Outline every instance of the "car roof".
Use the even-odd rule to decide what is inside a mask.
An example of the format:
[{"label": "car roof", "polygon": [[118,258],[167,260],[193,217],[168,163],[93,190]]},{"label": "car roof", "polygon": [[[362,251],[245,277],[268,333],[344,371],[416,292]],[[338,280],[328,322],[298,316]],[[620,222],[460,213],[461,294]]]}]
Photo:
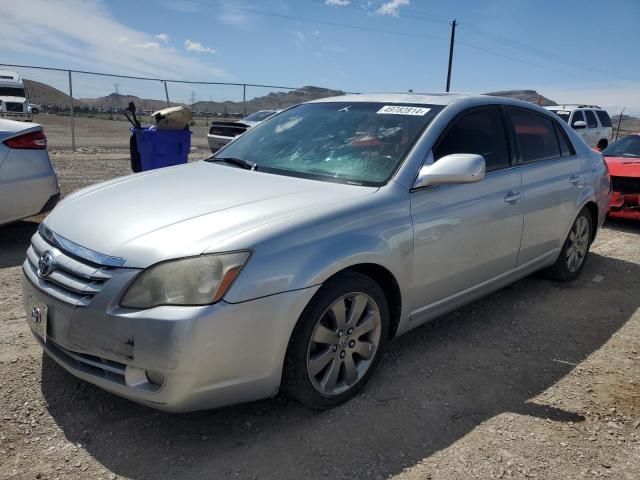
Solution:
[{"label": "car roof", "polygon": [[350,94],[313,100],[306,103],[343,102],[365,102],[388,103],[404,103],[434,105],[448,105],[459,100],[473,97],[473,95],[457,93],[374,93],[370,94]]},{"label": "car roof", "polygon": [[560,110],[565,111],[572,111],[580,109],[585,109],[604,110],[600,107],[595,105],[577,104],[566,104],[562,105],[545,106],[544,108],[552,111],[556,111]]},{"label": "car roof", "polygon": [[361,102],[368,102],[398,104],[399,103],[410,104],[447,106],[459,102],[463,102],[468,106],[480,106],[489,103],[502,104],[525,107],[539,110],[544,112],[545,110],[533,103],[507,97],[459,93],[373,93],[371,94],[350,94],[313,100],[305,103],[346,102],[352,103]]}]

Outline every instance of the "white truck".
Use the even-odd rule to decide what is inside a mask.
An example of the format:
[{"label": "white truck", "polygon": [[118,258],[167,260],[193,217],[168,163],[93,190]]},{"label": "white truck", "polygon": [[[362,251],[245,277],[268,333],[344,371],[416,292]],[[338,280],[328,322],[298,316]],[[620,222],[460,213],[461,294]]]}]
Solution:
[{"label": "white truck", "polygon": [[10,118],[16,120],[32,121],[32,112],[29,108],[29,103],[28,96],[21,77],[18,72],[0,70],[0,118]]}]

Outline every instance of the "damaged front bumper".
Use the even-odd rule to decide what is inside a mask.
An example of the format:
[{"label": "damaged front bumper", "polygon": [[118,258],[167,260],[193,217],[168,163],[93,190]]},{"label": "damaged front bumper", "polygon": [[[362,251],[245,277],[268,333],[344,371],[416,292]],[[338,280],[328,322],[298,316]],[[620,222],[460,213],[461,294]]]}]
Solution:
[{"label": "damaged front bumper", "polygon": [[163,306],[145,310],[124,309],[117,304],[121,293],[139,271],[130,269],[119,269],[87,306],[72,306],[46,293],[37,277],[27,274],[29,266],[26,261],[23,270],[23,301],[29,325],[46,353],[72,374],[115,394],[161,410],[179,412],[210,408],[274,396],[279,388],[283,363],[289,337],[300,314],[318,287],[284,293],[236,304],[226,303],[197,307]]},{"label": "damaged front bumper", "polygon": [[622,218],[640,220],[640,192],[636,193],[622,193],[613,191],[611,194],[610,205],[610,209],[608,213],[610,217]]}]

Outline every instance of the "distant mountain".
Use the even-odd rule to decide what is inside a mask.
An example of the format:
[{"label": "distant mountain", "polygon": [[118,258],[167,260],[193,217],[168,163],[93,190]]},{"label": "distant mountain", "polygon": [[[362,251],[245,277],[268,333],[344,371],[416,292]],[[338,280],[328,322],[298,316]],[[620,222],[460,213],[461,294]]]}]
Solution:
[{"label": "distant mountain", "polygon": [[[124,110],[131,101],[135,104],[137,109],[147,111],[153,111],[168,107],[166,101],[154,99],[144,99],[137,96],[115,93],[115,92],[106,96],[95,98],[83,98],[79,100],[89,107],[102,110]],[[183,105],[178,103],[170,103],[170,106]]]},{"label": "distant mountain", "polygon": [[[304,102],[321,98],[344,95],[345,92],[338,90],[334,90],[313,86],[306,86],[298,89],[285,92],[271,92],[264,96],[252,98],[246,102],[247,113],[252,113],[260,110],[271,109],[283,109]],[[192,109],[196,112],[217,113],[232,113],[243,112],[244,107],[242,102],[234,102],[230,101],[224,102],[199,101],[194,104]]]},{"label": "distant mountain", "polygon": [[485,94],[495,96],[512,98],[538,104],[544,106],[549,106],[558,105],[555,101],[543,96],[534,90],[508,90],[504,91],[490,92]]},{"label": "distant mountain", "polygon": [[[23,82],[28,93],[31,102],[45,107],[68,108],[70,104],[70,96],[59,90],[46,84],[32,80],[24,79]],[[78,106],[82,106],[78,100],[74,98],[74,105]]]}]

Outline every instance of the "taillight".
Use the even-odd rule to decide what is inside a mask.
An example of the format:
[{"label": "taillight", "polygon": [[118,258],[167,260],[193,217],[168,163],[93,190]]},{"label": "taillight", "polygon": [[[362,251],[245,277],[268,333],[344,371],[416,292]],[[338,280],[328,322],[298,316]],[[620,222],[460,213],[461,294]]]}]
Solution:
[{"label": "taillight", "polygon": [[42,130],[31,132],[3,141],[4,144],[11,148],[18,149],[46,149],[47,145],[47,141],[46,136]]}]

